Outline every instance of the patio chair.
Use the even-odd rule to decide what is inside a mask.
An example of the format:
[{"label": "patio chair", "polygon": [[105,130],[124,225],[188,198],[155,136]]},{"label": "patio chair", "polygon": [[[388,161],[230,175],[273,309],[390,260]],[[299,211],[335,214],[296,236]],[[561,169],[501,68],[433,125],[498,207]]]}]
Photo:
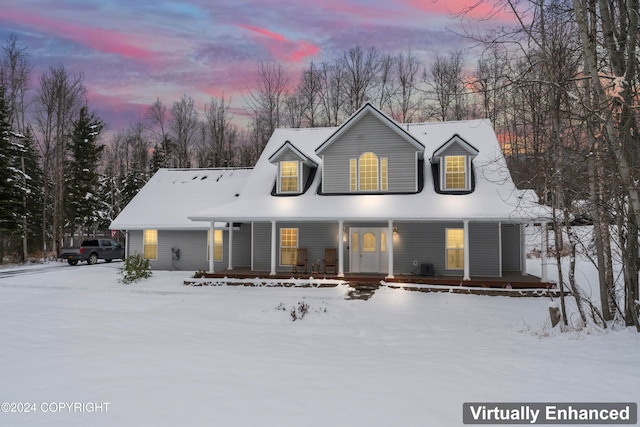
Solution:
[{"label": "patio chair", "polygon": [[304,267],[304,273],[308,272],[307,271],[307,249],[305,248],[298,248],[296,251],[296,258],[295,262],[292,267],[293,272],[298,272],[298,268],[300,267]]},{"label": "patio chair", "polygon": [[335,274],[337,273],[336,264],[336,249],[334,248],[326,248],[325,251],[323,262],[323,270],[325,275],[327,272],[327,268],[333,268]]}]

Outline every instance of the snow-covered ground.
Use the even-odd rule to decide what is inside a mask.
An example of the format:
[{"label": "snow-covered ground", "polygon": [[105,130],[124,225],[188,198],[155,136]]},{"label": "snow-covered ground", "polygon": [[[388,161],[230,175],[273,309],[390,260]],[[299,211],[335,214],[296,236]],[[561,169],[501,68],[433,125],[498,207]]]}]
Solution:
[{"label": "snow-covered ground", "polygon": [[[592,330],[562,334],[549,330],[548,299],[496,297],[442,293],[424,293],[382,288],[368,301],[346,300],[346,287],[320,289],[183,286],[184,272],[155,272],[153,278],[127,286],[118,283],[118,263],[71,267],[58,263],[32,268],[25,274],[0,276],[0,400],[2,407],[0,425],[23,426],[425,426],[461,426],[463,402],[637,402],[640,385],[640,335],[630,329],[602,332]],[[293,322],[290,309],[308,303],[308,314]],[[586,266],[578,280],[597,281]],[[529,271],[539,269],[539,260],[530,260]],[[31,413],[5,412],[26,407]]]}]

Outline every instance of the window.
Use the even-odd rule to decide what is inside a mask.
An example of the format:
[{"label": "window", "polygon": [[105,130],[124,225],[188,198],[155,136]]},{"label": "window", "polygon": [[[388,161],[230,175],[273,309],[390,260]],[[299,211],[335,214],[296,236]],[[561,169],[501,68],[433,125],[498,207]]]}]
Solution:
[{"label": "window", "polygon": [[298,228],[280,228],[280,265],[293,265],[296,261],[296,253],[298,246]]},{"label": "window", "polygon": [[368,152],[361,155],[359,161],[359,176],[360,182],[359,189],[362,191],[378,191],[378,157],[374,153]]},{"label": "window", "polygon": [[150,259],[154,260],[157,259],[157,230],[143,230],[143,254],[145,259]]},{"label": "window", "polygon": [[388,187],[387,158],[383,158],[379,159],[377,155],[371,152],[365,152],[357,159],[350,159],[350,191],[387,191]]},{"label": "window", "polygon": [[350,191],[357,191],[357,163],[356,159],[351,159],[350,162]]},{"label": "window", "polygon": [[[214,232],[214,261],[222,261],[223,257],[223,230],[215,229]],[[210,254],[211,230],[208,230],[207,235],[207,260],[210,260]]]},{"label": "window", "polygon": [[464,269],[464,229],[446,229],[446,269]]},{"label": "window", "polygon": [[385,192],[388,188],[387,177],[387,158],[381,158],[380,161],[381,181],[381,190]]},{"label": "window", "polygon": [[292,192],[296,193],[299,192],[299,161],[281,161],[280,164],[280,192]]},{"label": "window", "polygon": [[444,190],[463,190],[467,189],[466,168],[466,156],[446,156],[444,159],[445,164],[444,171]]},{"label": "window", "polygon": [[377,250],[376,241],[376,237],[373,233],[369,232],[368,232],[363,235],[362,251],[365,252],[376,252]]}]

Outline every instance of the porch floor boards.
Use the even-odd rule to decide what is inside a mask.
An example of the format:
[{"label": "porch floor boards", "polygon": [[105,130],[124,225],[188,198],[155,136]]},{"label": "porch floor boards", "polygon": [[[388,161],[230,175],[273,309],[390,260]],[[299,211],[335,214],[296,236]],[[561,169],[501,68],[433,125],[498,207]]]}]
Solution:
[{"label": "porch floor boards", "polygon": [[323,279],[344,280],[352,286],[367,286],[378,285],[382,280],[390,285],[395,284],[399,285],[405,284],[430,285],[457,286],[475,288],[514,289],[552,289],[556,287],[554,283],[543,283],[539,277],[531,275],[507,274],[502,277],[475,277],[468,281],[464,281],[462,276],[426,276],[397,274],[394,278],[386,278],[385,274],[345,273],[345,277],[339,277],[335,274],[328,274],[305,272],[290,273],[278,272],[275,277],[271,277],[268,271],[252,271],[248,269],[237,268],[232,270],[221,270],[214,273],[205,273],[204,278],[227,278],[247,279],[259,277],[279,279],[284,280],[293,278],[300,279],[308,279],[312,277],[316,279]]}]

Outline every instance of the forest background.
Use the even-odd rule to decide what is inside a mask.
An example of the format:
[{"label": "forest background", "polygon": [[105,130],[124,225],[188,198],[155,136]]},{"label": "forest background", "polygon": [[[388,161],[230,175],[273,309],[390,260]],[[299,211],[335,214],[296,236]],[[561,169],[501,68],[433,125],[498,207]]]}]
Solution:
[{"label": "forest background", "polygon": [[[638,225],[640,221],[640,143],[638,131],[638,34],[640,30],[638,0],[496,0],[491,13],[512,13],[518,26],[497,28],[486,34],[463,34],[483,49],[478,56],[460,50],[437,55],[432,63],[424,64],[410,51],[389,54],[372,47],[352,46],[334,60],[309,64],[300,75],[289,75],[278,62],[262,63],[243,101],[250,121],[241,127],[230,112],[230,99],[213,98],[200,111],[187,93],[180,100],[157,100],[126,129],[109,129],[88,102],[83,73],[71,73],[60,63],[38,76],[32,76],[28,48],[13,34],[1,48],[0,73],[0,261],[22,262],[54,256],[75,237],[107,234],[110,223],[158,168],[207,168],[252,166],[276,127],[337,126],[368,101],[401,123],[488,118],[495,128],[517,188],[535,190],[542,202],[553,208],[554,243],[551,252],[559,257],[584,249],[598,267],[601,299],[597,307],[582,302],[571,271],[559,273],[578,301],[583,319],[604,323],[617,319],[638,326]],[[594,225],[593,242],[585,249],[571,228],[580,221]],[[614,266],[620,264],[622,277],[615,275]]]}]

